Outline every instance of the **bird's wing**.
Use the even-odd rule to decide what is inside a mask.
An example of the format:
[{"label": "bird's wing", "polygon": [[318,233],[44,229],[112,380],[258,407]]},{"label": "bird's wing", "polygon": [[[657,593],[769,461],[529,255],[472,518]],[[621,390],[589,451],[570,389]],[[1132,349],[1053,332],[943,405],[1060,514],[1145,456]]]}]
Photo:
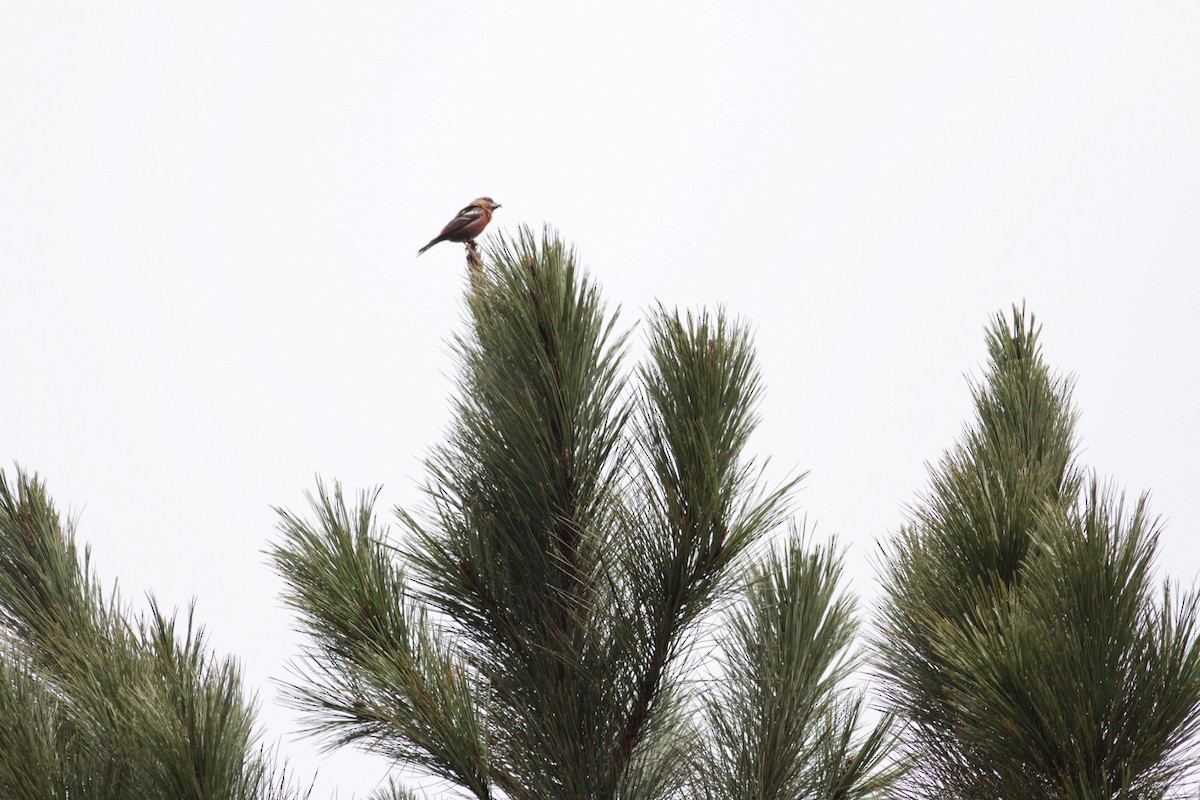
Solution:
[{"label": "bird's wing", "polygon": [[460,231],[476,222],[484,215],[484,210],[479,206],[473,204],[462,209],[442,230],[439,236],[443,236]]}]

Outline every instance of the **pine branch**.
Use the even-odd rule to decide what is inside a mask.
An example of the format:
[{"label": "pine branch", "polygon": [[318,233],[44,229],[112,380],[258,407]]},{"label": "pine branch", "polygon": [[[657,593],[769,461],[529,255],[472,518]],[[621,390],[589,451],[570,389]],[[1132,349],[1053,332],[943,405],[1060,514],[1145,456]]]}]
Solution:
[{"label": "pine branch", "polygon": [[482,714],[476,676],[440,642],[427,617],[411,608],[403,574],[394,567],[373,517],[374,496],[364,495],[355,509],[349,509],[338,485],[330,493],[322,485],[309,501],[316,519],[313,523],[280,510],[283,541],[271,549],[271,558],[290,586],[285,601],[301,614],[303,628],[313,642],[304,659],[295,666],[304,683],[292,686],[292,704],[309,713],[312,732],[332,737],[334,743],[363,743],[367,748],[415,762],[470,791],[481,800],[491,800],[490,768],[481,724]]},{"label": "pine branch", "polygon": [[[795,478],[776,488],[764,488],[760,468],[742,453],[754,427],[761,384],[748,331],[720,314],[683,317],[660,310],[652,322],[650,360],[637,374],[639,390],[628,393],[621,365],[625,340],[571,251],[549,230],[539,238],[524,228],[511,238],[499,237],[487,248],[488,270],[477,274],[468,299],[469,327],[453,344],[461,366],[449,435],[428,460],[427,511],[420,517],[398,510],[409,539],[398,552],[413,576],[413,595],[406,595],[365,515],[311,533],[289,516],[284,520],[291,556],[278,562],[313,643],[297,698],[344,741],[359,741],[466,785],[467,763],[480,763],[489,784],[513,800],[635,799],[692,796],[705,747],[687,682],[688,654],[706,616],[741,585],[747,553],[785,518]],[[413,664],[441,662],[418,656],[414,631],[443,644],[479,686],[473,702],[459,701]],[[874,766],[842,781],[859,795],[879,775]],[[388,607],[408,609],[377,629],[368,623],[364,608],[385,619]],[[475,761],[464,758],[466,740],[487,742]],[[438,709],[447,724],[433,731]],[[358,531],[340,540],[332,529]],[[437,630],[417,621],[437,617]]]},{"label": "pine branch", "polygon": [[1199,607],[1191,594],[1178,605],[1154,602],[1150,574],[1158,532],[1141,503],[1126,517],[1121,504],[1092,483],[1086,494],[1075,460],[1074,421],[1067,381],[1053,377],[1043,362],[1034,326],[1016,309],[1010,326],[999,318],[987,334],[991,365],[985,382],[974,388],[977,420],[933,474],[931,492],[894,544],[886,576],[881,660],[890,706],[910,723],[907,750],[914,763],[912,791],[966,797],[1078,798],[1161,797],[1178,788],[1183,775],[1200,764],[1191,745],[1200,729],[1200,653],[1195,632]]},{"label": "pine branch", "polygon": [[800,533],[793,530],[784,549],[771,549],[753,568],[745,600],[734,608],[725,626],[723,670],[704,702],[704,712],[712,738],[711,750],[701,774],[705,795],[720,800],[748,798],[856,798],[869,796],[891,785],[898,775],[881,764],[891,747],[892,723],[887,717],[864,736],[858,734],[864,701],[840,688],[858,662],[850,650],[856,629],[852,598],[837,590],[842,567],[833,547],[809,547]]},{"label": "pine branch", "polygon": [[41,481],[18,470],[15,487],[0,473],[0,726],[0,795],[9,798],[71,798],[158,797],[245,800],[253,798],[302,796],[266,750],[256,749],[252,705],[242,694],[240,671],[232,660],[213,657],[190,611],[186,630],[178,631],[175,616],[164,613],[150,597],[150,614],[138,620],[113,591],[111,602],[105,603],[86,556],[78,558],[72,527],[63,525]]},{"label": "pine branch", "polygon": [[641,669],[615,755],[618,772],[626,766],[650,716],[668,670],[692,624],[722,592],[723,579],[736,558],[782,519],[786,512],[787,494],[799,477],[774,492],[762,492],[752,480],[751,465],[742,461],[742,450],[756,423],[755,408],[760,391],[760,381],[746,329],[728,322],[723,315],[680,318],[661,310],[652,323],[650,364],[643,368],[642,445],[654,483],[647,484],[653,516],[634,551],[643,564],[627,564],[643,595],[636,605],[649,611],[645,666]]}]

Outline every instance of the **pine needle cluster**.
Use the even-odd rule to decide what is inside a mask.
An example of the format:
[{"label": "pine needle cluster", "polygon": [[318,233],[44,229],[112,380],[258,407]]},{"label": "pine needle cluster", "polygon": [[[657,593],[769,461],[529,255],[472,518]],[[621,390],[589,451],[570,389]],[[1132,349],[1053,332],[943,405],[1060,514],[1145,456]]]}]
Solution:
[{"label": "pine needle cluster", "polygon": [[91,569],[89,556],[76,550],[73,525],[64,525],[40,480],[20,471],[14,486],[0,471],[0,796],[9,800],[126,800],[131,797],[152,800],[272,800],[305,796],[276,765],[273,754],[257,744],[253,704],[243,693],[239,668],[234,661],[212,655],[190,609],[185,624],[162,611],[151,596],[148,613],[135,617],[114,589],[106,600]]},{"label": "pine needle cluster", "polygon": [[930,489],[893,541],[884,566],[885,599],[878,644],[888,703],[909,725],[905,750],[916,766],[909,789],[914,797],[1102,800],[1162,798],[1182,791],[1198,760],[1192,746],[1200,724],[1200,647],[1197,642],[1197,597],[1157,583],[1152,566],[1162,525],[1149,513],[1144,495],[1129,507],[1118,492],[1079,468],[1070,382],[1052,373],[1044,362],[1034,321],[1015,308],[1010,322],[998,316],[987,334],[990,363],[984,382],[974,387],[975,421],[932,472]]},{"label": "pine needle cluster", "polygon": [[[473,278],[467,331],[453,342],[460,370],[450,431],[427,460],[426,506],[420,514],[397,509],[402,536],[395,539],[376,519],[372,492],[349,504],[338,486],[317,488],[309,517],[281,511],[281,540],[271,552],[309,642],[287,695],[331,746],[353,743],[436,775],[479,799],[706,798],[853,798],[875,796],[895,775],[880,764],[890,742],[888,720],[862,734],[862,697],[845,690],[854,626],[850,600],[835,591],[840,568],[832,550],[808,547],[796,533],[781,547],[765,548],[765,538],[787,521],[795,479],[771,488],[746,450],[762,386],[748,330],[722,313],[681,314],[658,308],[648,321],[648,356],[629,370],[627,340],[571,250],[549,230],[539,237],[525,228],[514,239],[496,238],[487,251],[487,269]],[[704,660],[698,648],[716,624],[716,659]],[[406,792],[392,785],[380,797]]]}]

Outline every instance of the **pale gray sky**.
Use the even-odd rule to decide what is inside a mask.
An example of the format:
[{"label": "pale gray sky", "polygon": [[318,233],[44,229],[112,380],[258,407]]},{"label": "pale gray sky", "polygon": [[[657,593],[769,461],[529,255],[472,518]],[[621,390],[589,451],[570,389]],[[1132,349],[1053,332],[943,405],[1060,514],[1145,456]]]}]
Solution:
[{"label": "pale gray sky", "polygon": [[273,504],[299,509],[316,472],[355,488],[384,484],[382,508],[416,501],[421,458],[445,426],[452,364],[445,341],[461,324],[462,248],[442,244],[416,261],[414,252],[472,197],[489,194],[503,204],[493,228],[551,222],[569,239],[630,325],[653,303],[723,305],[754,323],[767,387],[757,451],[772,458],[773,472],[812,470],[798,501],[820,532],[843,538],[853,589],[873,595],[872,542],[900,524],[903,510],[970,413],[966,382],[985,358],[982,330],[993,313],[1023,299],[1042,322],[1050,362],[1077,376],[1084,460],[1134,494],[1152,489],[1152,508],[1167,518],[1163,566],[1189,584],[1200,569],[1197,293],[1200,288],[1200,3],[607,2],[576,11],[567,3],[444,1],[424,3],[6,3],[0,11],[0,375],[0,460],[41,472],[61,506],[77,511],[103,578],[183,607],[194,596],[216,647],[244,659],[248,685],[259,688],[266,728],[305,775],[319,767],[316,797],[364,795],[387,773],[383,760],[342,754],[318,758],[271,686],[299,644],[261,551],[274,535]]}]

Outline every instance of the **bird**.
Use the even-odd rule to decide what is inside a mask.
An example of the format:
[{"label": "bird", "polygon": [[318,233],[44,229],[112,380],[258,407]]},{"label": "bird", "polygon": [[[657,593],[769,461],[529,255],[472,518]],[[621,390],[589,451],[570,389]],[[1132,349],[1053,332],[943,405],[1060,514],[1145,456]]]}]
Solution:
[{"label": "bird", "polygon": [[418,256],[436,244],[443,241],[464,242],[472,242],[484,229],[492,219],[492,212],[502,206],[489,197],[479,197],[462,209],[450,222],[446,224],[438,235],[418,251]]}]

